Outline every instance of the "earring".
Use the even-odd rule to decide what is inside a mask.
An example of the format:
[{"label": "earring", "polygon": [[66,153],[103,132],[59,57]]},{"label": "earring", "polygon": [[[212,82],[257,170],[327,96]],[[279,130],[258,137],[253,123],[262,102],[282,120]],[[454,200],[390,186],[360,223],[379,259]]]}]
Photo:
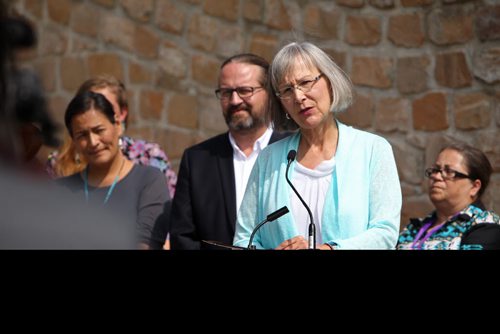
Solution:
[{"label": "earring", "polygon": [[74,160],[77,165],[80,165],[81,163],[81,161],[79,153],[75,153]]},{"label": "earring", "polygon": [[288,113],[285,113],[285,115],[286,119],[290,120],[291,119]]}]

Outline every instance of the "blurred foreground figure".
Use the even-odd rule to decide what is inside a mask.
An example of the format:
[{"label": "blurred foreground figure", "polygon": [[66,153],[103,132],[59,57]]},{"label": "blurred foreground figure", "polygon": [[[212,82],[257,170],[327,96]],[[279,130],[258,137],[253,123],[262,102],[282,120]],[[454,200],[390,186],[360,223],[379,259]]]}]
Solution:
[{"label": "blurred foreground figure", "polygon": [[0,199],[2,215],[0,219],[0,249],[135,249],[134,222],[101,209],[82,205],[73,201],[63,192],[54,185],[35,177],[25,163],[38,151],[42,143],[51,146],[58,144],[54,134],[56,128],[46,111],[45,102],[41,89],[35,76],[30,71],[21,71],[16,68],[13,54],[17,49],[35,46],[36,38],[31,26],[21,19],[8,18],[8,9],[5,1],[0,1]]},{"label": "blurred foreground figure", "polygon": [[0,221],[0,249],[136,249],[136,241],[134,237],[134,224],[109,213],[89,207],[84,208],[81,204],[71,200],[57,188],[47,182],[33,178],[23,172],[18,172],[2,164],[0,168],[0,198],[2,214]]}]

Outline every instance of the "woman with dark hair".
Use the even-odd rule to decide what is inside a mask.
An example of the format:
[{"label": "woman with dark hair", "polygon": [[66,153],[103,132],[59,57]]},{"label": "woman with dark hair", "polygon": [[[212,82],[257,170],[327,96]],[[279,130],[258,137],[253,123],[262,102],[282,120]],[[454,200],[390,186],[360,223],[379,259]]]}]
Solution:
[{"label": "woman with dark hair", "polygon": [[481,201],[481,197],[487,188],[492,170],[492,166],[483,152],[471,146],[460,143],[444,146],[440,152],[433,167],[427,168],[424,173],[429,179],[429,198],[435,206],[436,210],[423,219],[412,219],[400,235],[397,247],[399,249],[457,249],[468,250],[491,249],[500,249],[500,221],[499,216],[492,212],[486,210]]},{"label": "woman with dark hair", "polygon": [[168,190],[165,186],[165,177],[159,169],[149,166],[135,164],[124,156],[119,145],[119,139],[122,132],[121,122],[117,118],[112,105],[102,94],[87,91],[76,95],[68,105],[65,115],[65,124],[76,150],[87,162],[86,168],[82,171],[61,179],[57,181],[70,189],[72,193],[89,203],[99,206],[106,206],[129,217],[135,217],[139,248],[146,249],[161,249],[165,241],[168,228],[168,218],[164,210],[170,199]]},{"label": "woman with dark hair", "polygon": [[[82,93],[86,91],[92,91],[104,95],[112,105],[117,118],[120,120],[123,132],[120,138],[120,148],[127,159],[137,164],[151,166],[158,168],[165,174],[171,198],[174,196],[177,177],[166,154],[161,148],[159,144],[127,136],[124,134],[129,112],[126,90],[124,83],[113,76],[109,75],[99,75],[82,83],[76,94]],[[58,150],[50,153],[47,163],[47,172],[54,178],[66,176],[82,171],[86,165],[85,159],[78,154],[75,153],[72,144],[71,138],[65,137],[63,144]]]}]

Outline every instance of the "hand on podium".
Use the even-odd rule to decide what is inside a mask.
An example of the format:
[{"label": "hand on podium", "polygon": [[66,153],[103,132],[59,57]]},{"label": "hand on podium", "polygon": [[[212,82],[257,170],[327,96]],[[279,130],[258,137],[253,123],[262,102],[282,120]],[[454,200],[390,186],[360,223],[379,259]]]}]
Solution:
[{"label": "hand on podium", "polygon": [[[302,236],[296,236],[283,242],[277,247],[274,249],[279,250],[298,250],[311,249],[308,240],[307,240]],[[333,248],[327,244],[326,243],[324,244],[318,245],[313,249],[320,250],[333,250]]]}]

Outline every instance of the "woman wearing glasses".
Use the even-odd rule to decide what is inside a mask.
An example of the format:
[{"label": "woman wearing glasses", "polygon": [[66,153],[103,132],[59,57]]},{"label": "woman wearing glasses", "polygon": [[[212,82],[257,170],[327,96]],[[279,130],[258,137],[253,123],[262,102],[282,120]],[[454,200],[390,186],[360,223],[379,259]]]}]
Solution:
[{"label": "woman wearing glasses", "polygon": [[[252,235],[252,245],[257,248],[285,250],[296,249],[390,249],[396,246],[400,222],[401,192],[395,161],[390,144],[383,138],[345,125],[336,120],[335,113],[345,111],[352,104],[352,86],[348,77],[324,51],[309,43],[290,43],[280,50],[273,60],[270,71],[271,93],[271,115],[275,128],[296,130],[295,134],[269,146],[258,157],[251,174],[238,216],[234,245],[248,247]],[[285,205],[291,211],[273,222],[262,226],[256,233],[252,233],[256,226]]]},{"label": "woman wearing glasses", "polygon": [[500,249],[500,227],[499,216],[490,211],[486,211],[481,201],[481,197],[487,188],[492,171],[492,167],[486,156],[479,149],[459,143],[446,146],[440,151],[434,166],[425,170],[425,174],[429,179],[429,198],[435,206],[436,210],[423,219],[412,219],[400,235],[397,248],[402,249],[460,249],[464,250],[477,249]]}]

